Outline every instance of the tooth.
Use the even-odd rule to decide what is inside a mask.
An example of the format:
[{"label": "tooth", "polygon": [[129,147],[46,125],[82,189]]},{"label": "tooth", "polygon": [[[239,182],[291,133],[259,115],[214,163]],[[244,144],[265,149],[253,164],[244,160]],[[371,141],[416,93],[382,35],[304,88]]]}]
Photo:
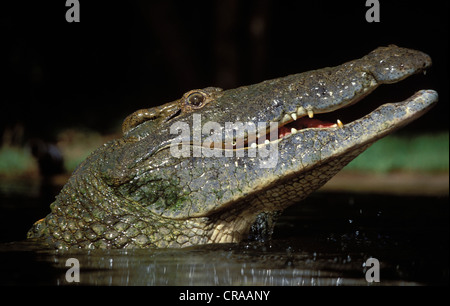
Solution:
[{"label": "tooth", "polygon": [[344,126],[342,122],[338,119],[337,120],[337,124],[339,128],[343,128]]},{"label": "tooth", "polygon": [[424,70],[423,73],[423,75],[426,75],[426,72],[428,71]]},{"label": "tooth", "polygon": [[292,127],[291,130],[291,134],[296,134],[298,131],[296,128]]},{"label": "tooth", "polygon": [[298,107],[297,111],[297,115],[299,116],[303,116],[306,112],[304,108],[301,106],[299,107]]},{"label": "tooth", "polygon": [[292,120],[292,118],[289,114],[285,114],[282,120],[282,123],[284,123],[288,121]]},{"label": "tooth", "polygon": [[313,118],[314,114],[312,110],[309,110],[307,111],[308,115],[309,118]]},{"label": "tooth", "polygon": [[295,122],[296,119],[297,121],[297,114],[296,113],[292,113],[291,116]]},{"label": "tooth", "polygon": [[267,138],[264,143],[265,145],[270,144],[270,142]]}]

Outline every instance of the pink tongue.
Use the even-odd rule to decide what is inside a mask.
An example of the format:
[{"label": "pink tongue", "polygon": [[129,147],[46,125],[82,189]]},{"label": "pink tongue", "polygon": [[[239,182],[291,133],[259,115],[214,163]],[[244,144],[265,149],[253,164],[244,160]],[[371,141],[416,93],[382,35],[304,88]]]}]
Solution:
[{"label": "pink tongue", "polygon": [[334,125],[334,123],[327,122],[316,119],[312,119],[307,117],[303,117],[299,119],[279,128],[279,138],[281,138],[287,135],[291,134],[291,128],[295,127],[298,131],[299,130],[306,128],[321,128],[330,127]]}]

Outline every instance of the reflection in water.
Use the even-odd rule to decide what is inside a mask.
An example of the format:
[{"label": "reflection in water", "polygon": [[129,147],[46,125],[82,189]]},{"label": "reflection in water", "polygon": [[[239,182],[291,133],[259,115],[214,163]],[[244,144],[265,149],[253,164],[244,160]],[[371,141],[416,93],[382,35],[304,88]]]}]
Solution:
[{"label": "reflection in water", "polygon": [[[294,255],[288,255],[277,252],[261,251],[259,247],[252,251],[241,253],[238,247],[230,246],[220,246],[212,249],[203,247],[187,250],[172,250],[156,251],[142,250],[99,252],[92,252],[88,255],[80,254],[66,254],[60,257],[53,257],[58,260],[57,267],[62,264],[61,260],[70,256],[80,259],[80,267],[85,267],[89,273],[80,272],[80,283],[102,285],[242,285],[338,285],[343,284],[342,273],[335,273],[331,270],[327,270],[327,266],[330,267],[330,262],[325,258],[318,260],[310,260],[308,254],[299,253]],[[354,284],[365,280],[362,276],[358,279],[345,279],[346,284]],[[65,280],[58,279],[58,283],[64,283]]]},{"label": "reflection in water", "polygon": [[[79,260],[80,274],[80,285],[210,285],[315,286],[368,285],[365,276],[366,269],[364,264],[367,254],[347,254],[344,259],[341,254],[310,253],[284,246],[288,242],[280,241],[270,244],[229,244],[193,247],[186,249],[145,250],[140,249],[122,250],[82,250],[68,251],[42,250],[37,246],[30,246],[33,242],[25,241],[2,246],[9,248],[10,252],[2,253],[2,264],[9,261],[4,255],[9,253],[14,258],[20,250],[35,249],[32,261],[28,263],[25,282],[60,285],[71,285],[66,278],[66,273],[71,266],[65,263],[70,257]],[[421,284],[416,282],[385,278],[380,285],[410,285]],[[384,271],[392,268],[387,262]],[[29,280],[30,275],[38,276],[33,280]]]}]

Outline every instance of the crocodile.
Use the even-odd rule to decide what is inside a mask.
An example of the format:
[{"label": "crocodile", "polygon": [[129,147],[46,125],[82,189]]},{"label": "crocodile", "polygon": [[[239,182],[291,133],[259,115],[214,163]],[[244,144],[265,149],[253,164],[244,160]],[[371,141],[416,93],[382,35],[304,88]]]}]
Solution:
[{"label": "crocodile", "polygon": [[344,124],[338,117],[335,121],[323,120],[320,116],[333,115],[359,101],[382,84],[396,83],[431,66],[431,57],[419,51],[391,45],[377,48],[361,58],[339,65],[265,81],[257,84],[226,90],[215,87],[191,90],[175,101],[151,108],[136,111],[125,119],[122,126],[123,137],[111,141],[96,150],[78,166],[50,207],[52,211],[45,218],[36,222],[28,232],[27,238],[44,241],[52,247],[60,249],[77,248],[115,248],[182,247],[212,243],[234,243],[253,239],[263,241],[271,236],[277,216],[287,207],[302,200],[323,185],[347,164],[377,140],[418,118],[436,104],[439,95],[433,90],[420,90],[403,101],[382,104],[371,112]]}]

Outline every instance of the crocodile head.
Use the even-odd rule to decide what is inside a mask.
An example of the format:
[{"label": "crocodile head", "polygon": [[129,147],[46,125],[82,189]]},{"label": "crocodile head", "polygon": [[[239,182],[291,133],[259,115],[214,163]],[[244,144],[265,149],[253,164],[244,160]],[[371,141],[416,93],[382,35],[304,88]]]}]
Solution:
[{"label": "crocodile head", "polygon": [[123,138],[105,144],[80,165],[51,206],[52,212],[30,230],[29,237],[43,237],[60,248],[75,247],[119,248],[124,247],[179,247],[206,243],[237,242],[252,236],[260,239],[271,232],[274,214],[303,199],[326,182],[349,162],[375,141],[421,116],[437,102],[437,92],[430,90],[421,90],[402,102],[384,104],[368,114],[345,124],[336,118],[334,122],[320,120],[320,114],[327,113],[332,114],[359,101],[381,84],[397,82],[430,66],[432,60],[424,53],[391,45],[379,48],[359,59],[331,68],[324,68],[225,91],[214,87],[189,91],[178,100],[156,107],[135,112],[126,118],[123,124]]}]

